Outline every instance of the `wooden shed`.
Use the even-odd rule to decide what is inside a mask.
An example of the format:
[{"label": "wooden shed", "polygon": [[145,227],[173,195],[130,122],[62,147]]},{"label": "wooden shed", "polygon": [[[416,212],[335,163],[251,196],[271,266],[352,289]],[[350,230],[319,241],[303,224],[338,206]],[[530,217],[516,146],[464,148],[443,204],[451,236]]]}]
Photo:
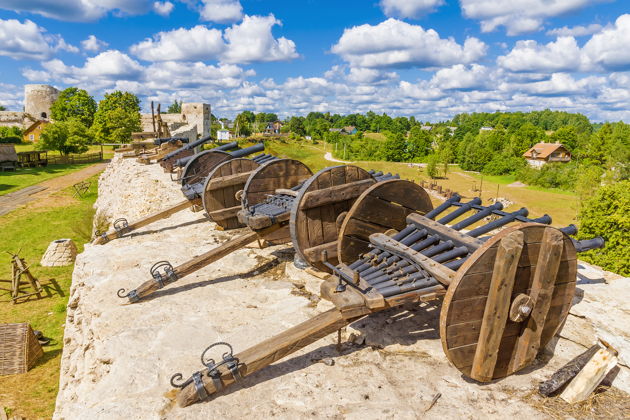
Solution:
[{"label": "wooden shed", "polygon": [[0,144],[0,170],[5,170],[10,169],[15,170],[18,164],[18,157],[15,148],[14,144]]},{"label": "wooden shed", "polygon": [[10,324],[0,324],[0,375],[7,375],[25,373],[32,367],[43,354],[42,348],[32,329],[28,323],[14,323]]},{"label": "wooden shed", "polygon": [[21,167],[28,167],[47,166],[48,162],[47,153],[46,151],[27,151],[23,152],[18,152],[18,162]]}]

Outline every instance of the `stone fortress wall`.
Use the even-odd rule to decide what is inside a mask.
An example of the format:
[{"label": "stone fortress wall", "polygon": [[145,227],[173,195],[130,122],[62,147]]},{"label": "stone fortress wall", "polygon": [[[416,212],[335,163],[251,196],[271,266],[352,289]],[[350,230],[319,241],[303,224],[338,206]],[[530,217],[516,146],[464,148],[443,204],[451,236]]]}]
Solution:
[{"label": "stone fortress wall", "polygon": [[[211,117],[211,105],[202,103],[183,103],[181,107],[181,113],[177,113],[161,114],[161,119],[168,124],[172,136],[177,137],[188,137],[191,141],[210,135]],[[144,113],[141,118],[142,131],[148,132],[153,130],[152,117],[151,113]]]}]

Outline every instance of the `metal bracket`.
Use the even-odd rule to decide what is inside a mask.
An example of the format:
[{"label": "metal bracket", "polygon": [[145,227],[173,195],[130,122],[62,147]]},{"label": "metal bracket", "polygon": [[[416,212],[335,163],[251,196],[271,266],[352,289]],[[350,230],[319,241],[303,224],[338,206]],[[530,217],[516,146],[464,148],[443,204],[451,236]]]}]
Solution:
[{"label": "metal bracket", "polygon": [[118,290],[117,295],[120,298],[128,298],[131,303],[134,303],[140,300],[140,298],[137,293],[137,289],[134,289],[125,294],[126,290],[126,289],[122,288]]},{"label": "metal bracket", "polygon": [[[235,381],[239,383],[242,378],[239,370],[240,364],[238,358],[234,357],[233,353],[233,349],[231,345],[225,342],[217,342],[207,347],[201,354],[201,363],[207,368],[207,376],[211,378],[216,391],[220,391],[223,387],[221,379],[221,372],[219,368],[225,365],[232,375]],[[203,375],[202,371],[196,371],[189,379],[184,382],[178,383],[183,377],[182,373],[177,373],[172,376],[170,382],[173,387],[182,389],[190,384],[194,384],[198,396],[200,400],[205,400],[209,396],[203,384]],[[211,349],[218,346],[225,346],[230,350],[222,354],[222,361],[218,362],[211,358],[205,360],[206,353]]]},{"label": "metal bracket", "polygon": [[109,237],[108,239],[107,234],[106,232],[102,233],[101,232],[97,230],[95,233],[95,239],[100,236],[103,240],[102,244],[109,242]]},{"label": "metal bracket", "polygon": [[118,238],[121,238],[127,231],[129,227],[127,219],[123,218],[118,218],[120,219],[117,219],[113,222],[113,226],[117,234]]},{"label": "metal bracket", "polygon": [[[177,275],[174,270],[173,266],[167,261],[160,261],[151,266],[150,273],[153,278],[158,284],[160,289],[164,287],[165,285],[173,282],[178,279]],[[161,268],[162,272],[159,272]]]}]

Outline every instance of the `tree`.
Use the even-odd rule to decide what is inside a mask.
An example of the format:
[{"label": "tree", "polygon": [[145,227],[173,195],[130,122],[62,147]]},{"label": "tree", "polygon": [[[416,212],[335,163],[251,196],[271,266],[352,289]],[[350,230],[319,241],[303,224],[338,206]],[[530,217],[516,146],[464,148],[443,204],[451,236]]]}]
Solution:
[{"label": "tree", "polygon": [[105,95],[105,98],[99,102],[98,109],[94,116],[94,122],[91,128],[91,131],[96,141],[100,143],[106,142],[119,143],[129,142],[131,139],[131,133],[140,131],[141,127],[140,122],[140,101],[135,95],[129,92],[116,91]]},{"label": "tree", "polygon": [[572,152],[576,149],[578,142],[578,134],[576,128],[572,126],[565,126],[567,127],[562,127],[557,130],[550,136],[550,140],[553,142],[559,143],[565,146],[568,150]]},{"label": "tree", "polygon": [[249,111],[245,111],[242,113],[238,114],[235,120],[235,127],[237,136],[244,135],[242,136],[247,136],[251,135],[251,129],[250,122],[248,116]]},{"label": "tree", "polygon": [[426,156],[431,150],[432,138],[428,131],[422,130],[420,126],[415,126],[410,129],[408,150],[410,159]]},{"label": "tree", "polygon": [[0,111],[5,111],[6,109],[4,106],[0,105]]},{"label": "tree", "polygon": [[630,236],[628,232],[630,228],[630,185],[630,181],[622,181],[601,187],[590,199],[585,202],[579,213],[580,227],[578,234],[579,239],[589,239],[596,236],[602,236],[606,242],[604,249],[596,249],[580,255],[580,259],[599,265],[606,269],[624,276],[630,275],[630,260],[627,255],[630,248]]},{"label": "tree", "polygon": [[56,150],[65,155],[72,153],[82,153],[88,150],[88,145],[91,137],[88,134],[88,130],[79,118],[71,118],[66,121],[58,121],[53,124],[47,125],[42,131],[37,147],[40,150]]},{"label": "tree", "polygon": [[436,154],[432,154],[428,156],[428,162],[426,167],[427,173],[428,176],[433,179],[437,177],[438,173],[438,168],[439,156]]},{"label": "tree", "polygon": [[306,134],[304,126],[303,118],[301,117],[294,117],[296,116],[290,118],[289,125],[289,129],[291,132],[296,134],[300,136],[304,136]]},{"label": "tree", "polygon": [[97,108],[96,102],[93,97],[89,95],[87,91],[75,87],[71,87],[63,90],[51,106],[51,118],[56,121],[67,121],[72,118],[78,119],[86,127],[90,127],[93,123],[94,118]]},{"label": "tree", "polygon": [[388,161],[392,161],[399,162],[407,160],[407,145],[406,141],[404,137],[401,133],[387,133],[387,139],[383,146],[383,157]]},{"label": "tree", "polygon": [[167,109],[167,113],[172,114],[170,113],[174,113],[178,114],[181,113],[182,105],[183,102],[180,99],[179,103],[176,99]]}]

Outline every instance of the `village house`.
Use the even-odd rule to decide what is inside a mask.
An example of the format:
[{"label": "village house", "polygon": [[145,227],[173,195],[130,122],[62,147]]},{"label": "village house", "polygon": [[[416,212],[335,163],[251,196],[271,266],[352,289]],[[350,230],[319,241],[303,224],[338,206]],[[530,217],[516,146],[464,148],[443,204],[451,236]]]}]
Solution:
[{"label": "village house", "polygon": [[556,143],[538,143],[524,153],[523,156],[527,161],[529,165],[535,168],[540,168],[545,164],[551,162],[569,162],[571,159],[571,154],[562,144]]},{"label": "village house", "polygon": [[51,123],[46,120],[38,120],[29,126],[23,133],[23,142],[30,142],[35,143],[39,142],[39,141],[43,128]]},{"label": "village house", "polygon": [[276,122],[272,122],[268,123],[265,129],[265,133],[270,134],[280,134],[280,131],[284,124],[280,121],[274,121]]}]

